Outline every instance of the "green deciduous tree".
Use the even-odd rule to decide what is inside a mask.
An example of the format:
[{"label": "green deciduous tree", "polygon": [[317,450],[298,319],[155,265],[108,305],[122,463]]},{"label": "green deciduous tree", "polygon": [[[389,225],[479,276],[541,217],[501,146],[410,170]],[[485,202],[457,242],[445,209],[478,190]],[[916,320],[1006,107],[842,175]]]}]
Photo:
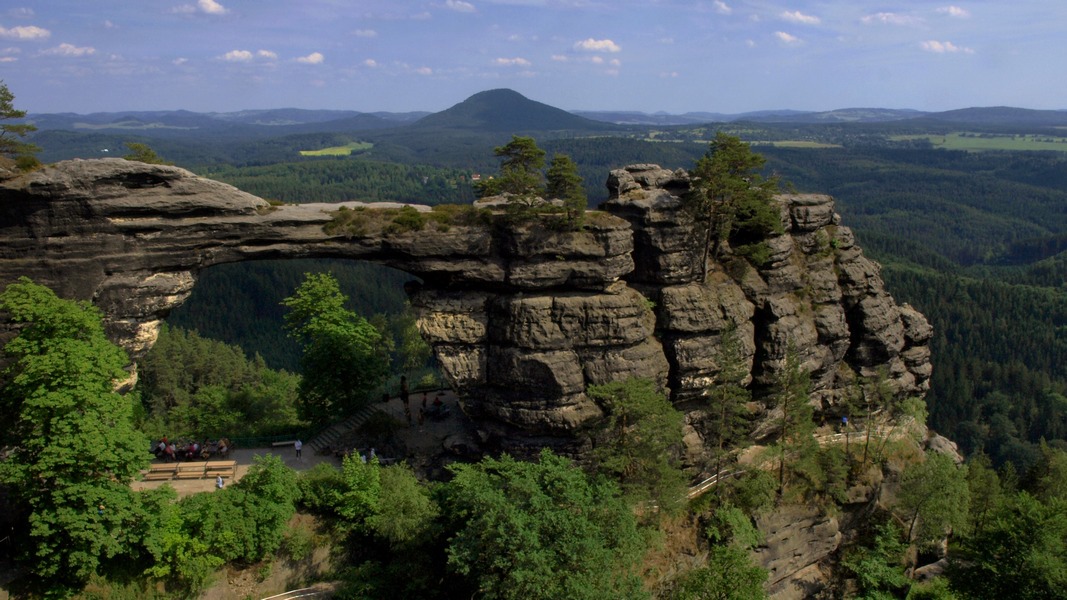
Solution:
[{"label": "green deciduous tree", "polygon": [[103,561],[125,552],[129,542],[125,532],[133,512],[129,483],[148,462],[148,440],[131,427],[132,407],[128,398],[115,392],[115,382],[126,378],[127,355],[105,337],[99,311],[88,303],[60,299],[49,289],[22,278],[0,294],[0,308],[19,328],[19,334],[3,348],[9,365],[3,375],[0,401],[6,420],[0,436],[11,452],[0,464],[0,478],[29,512],[28,535],[32,541],[25,546],[27,567],[38,576],[53,583],[56,590],[86,581]]},{"label": "green deciduous tree", "polygon": [[767,260],[768,248],[763,241],[766,236],[782,230],[781,215],[772,202],[779,185],[778,177],[764,178],[759,172],[765,164],[765,159],[736,137],[718,132],[704,157],[698,160],[691,174],[694,179],[691,191],[685,198],[685,207],[704,228],[702,273],[706,276],[707,262],[710,254],[717,254],[722,243],[728,241],[736,253],[745,256],[758,266]]},{"label": "green deciduous tree", "polygon": [[477,464],[461,464],[450,467],[455,477],[441,490],[443,515],[453,533],[447,547],[448,566],[472,585],[472,591],[463,595],[489,599],[553,600],[563,598],[582,600],[645,598],[635,568],[645,548],[631,508],[620,499],[617,486],[603,479],[592,479],[566,459],[543,450],[539,462],[519,462],[505,455],[499,459],[488,458]]},{"label": "green deciduous tree", "polygon": [[966,532],[969,524],[969,507],[970,499],[966,466],[957,466],[953,459],[940,453],[929,453],[924,462],[912,465],[902,475],[896,510],[900,513],[907,526],[906,536],[909,541],[914,540],[921,545],[935,543],[951,532]]},{"label": "green deciduous tree", "polygon": [[637,501],[652,502],[667,511],[678,508],[685,497],[685,478],[680,468],[677,457],[682,441],[683,415],[673,407],[667,397],[654,381],[640,378],[589,387],[588,394],[604,407],[608,415],[607,423],[598,440],[594,453],[600,471],[609,474],[618,480],[627,496]]},{"label": "green deciduous tree", "polygon": [[846,552],[841,564],[857,578],[862,598],[897,598],[907,596],[911,583],[905,571],[905,556],[908,546],[902,539],[902,532],[892,521],[876,526],[872,540],[866,544],[854,546]]},{"label": "green deciduous tree", "polygon": [[294,295],[281,302],[290,310],[285,316],[286,329],[304,345],[301,363],[303,377],[300,384],[302,416],[311,421],[322,422],[355,412],[369,400],[369,395],[381,382],[387,371],[388,357],[382,342],[382,334],[363,318],[345,307],[347,298],[340,292],[337,281],[331,274],[308,274]]},{"label": "green deciduous tree", "polygon": [[1029,600],[1062,598],[1067,587],[1067,500],[1053,499],[1044,503],[1025,492],[1021,492],[997,508],[981,531],[963,541],[950,564],[949,575],[952,588],[964,597],[979,600],[998,600],[1006,598]]},{"label": "green deciduous tree", "polygon": [[[38,128],[31,123],[2,123],[0,127],[0,155],[16,158],[21,164],[36,163],[32,156],[40,148],[20,140]],[[25,118],[27,111],[15,109],[13,105],[14,96],[5,83],[0,79],[0,121]]]}]

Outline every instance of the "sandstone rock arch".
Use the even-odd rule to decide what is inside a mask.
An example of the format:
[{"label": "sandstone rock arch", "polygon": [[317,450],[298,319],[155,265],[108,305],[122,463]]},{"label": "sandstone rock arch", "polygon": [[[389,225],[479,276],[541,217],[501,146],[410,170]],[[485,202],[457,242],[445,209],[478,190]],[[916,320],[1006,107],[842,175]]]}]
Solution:
[{"label": "sandstone rock arch", "polygon": [[831,409],[854,374],[885,370],[900,393],[923,393],[928,385],[930,327],[917,311],[896,305],[881,283],[877,265],[864,258],[826,196],[790,196],[779,199],[787,233],[770,241],[776,253],[766,269],[748,270],[738,282],[715,264],[706,281],[698,281],[688,219],[680,209],[679,195],[689,187],[685,174],[641,164],[611,172],[612,198],[582,232],[560,232],[538,227],[449,226],[394,233],[378,230],[347,236],[324,231],[339,205],[272,206],[261,199],[177,168],[108,159],[63,162],[0,184],[0,286],[25,275],[67,297],[91,300],[104,311],[109,335],[136,357],[152,345],[162,319],[188,296],[201,269],[221,263],[270,258],[338,257],[375,262],[411,273],[426,283],[411,295],[422,333],[432,346],[444,372],[488,437],[507,447],[575,444],[583,427],[598,419],[601,410],[585,394],[587,386],[630,376],[652,377],[667,384],[676,403],[687,411],[693,450],[699,451],[702,390],[714,379],[718,339],[728,325],[741,330],[757,382],[771,377],[781,365],[788,339],[793,342],[814,374],[813,395],[825,409]]}]

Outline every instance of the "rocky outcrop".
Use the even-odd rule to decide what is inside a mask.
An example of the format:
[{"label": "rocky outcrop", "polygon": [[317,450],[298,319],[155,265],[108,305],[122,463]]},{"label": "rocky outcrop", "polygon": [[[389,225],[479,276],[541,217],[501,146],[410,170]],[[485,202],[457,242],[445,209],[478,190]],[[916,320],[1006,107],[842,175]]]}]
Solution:
[{"label": "rocky outcrop", "polygon": [[850,230],[842,225],[829,196],[808,194],[779,196],[783,233],[767,240],[771,258],[758,269],[733,256],[727,244],[704,267],[700,228],[683,208],[682,198],[689,188],[689,176],[683,171],[669,171],[654,165],[636,165],[613,171],[607,181],[612,196],[601,208],[630,222],[634,230],[634,269],[624,279],[655,302],[657,317],[656,334],[671,365],[668,378],[675,401],[697,414],[707,387],[716,380],[722,335],[732,328],[740,339],[756,390],[769,386],[784,365],[787,352],[793,347],[812,378],[812,396],[819,409],[832,415],[857,378],[885,372],[897,394],[923,395],[930,384],[929,342],[933,331],[922,315],[907,305],[898,306],[882,285],[878,265],[863,256]]},{"label": "rocky outcrop", "polygon": [[686,174],[644,164],[611,172],[612,199],[578,232],[562,232],[539,226],[442,225],[430,220],[420,232],[384,226],[386,212],[345,204],[374,216],[372,225],[343,233],[326,233],[339,204],[274,205],[224,184],[201,178],[181,169],[113,159],[65,162],[0,183],[0,286],[25,275],[67,297],[90,300],[102,309],[109,334],[136,358],[152,345],[162,319],[188,296],[201,270],[220,263],[270,258],[335,257],[371,261],[406,271],[422,281],[409,289],[422,333],[432,345],[445,374],[487,436],[511,448],[581,444],[581,431],[602,413],[586,393],[589,386],[632,376],[656,378],[668,386],[675,402],[689,414],[691,458],[699,460],[704,389],[717,377],[721,335],[730,328],[738,332],[756,389],[773,380],[792,344],[813,374],[813,394],[821,409],[832,412],[854,377],[885,370],[899,393],[922,393],[928,384],[930,327],[918,312],[895,304],[882,285],[877,265],[863,257],[849,230],[840,225],[829,196],[804,195],[780,197],[785,233],[770,240],[773,256],[764,268],[737,269],[737,261],[712,262],[705,271],[695,240],[698,232],[680,205],[689,184]]}]

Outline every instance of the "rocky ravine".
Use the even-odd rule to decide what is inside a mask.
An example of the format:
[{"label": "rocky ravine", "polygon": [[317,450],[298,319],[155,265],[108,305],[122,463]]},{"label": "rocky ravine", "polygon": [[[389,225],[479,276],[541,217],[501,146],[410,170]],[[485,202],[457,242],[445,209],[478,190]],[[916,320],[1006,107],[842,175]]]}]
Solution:
[{"label": "rocky ravine", "polygon": [[371,261],[403,270],[423,280],[411,293],[423,335],[431,343],[445,373],[488,438],[503,447],[518,449],[550,445],[579,450],[583,428],[602,414],[585,392],[588,386],[631,376],[653,377],[667,384],[677,405],[688,413],[690,458],[699,463],[702,444],[702,391],[715,378],[718,342],[727,327],[736,327],[746,348],[755,385],[767,384],[781,367],[791,343],[813,373],[813,397],[830,413],[856,375],[885,370],[899,394],[922,394],[928,387],[930,327],[918,312],[895,303],[883,287],[876,264],[864,258],[826,196],[783,196],[779,199],[786,233],[770,240],[775,255],[766,269],[746,269],[737,282],[722,264],[712,263],[703,282],[690,222],[680,208],[679,196],[689,187],[687,175],[641,164],[610,173],[611,198],[581,232],[557,232],[538,227],[433,226],[419,232],[330,235],[323,230],[339,205],[312,204],[274,207],[261,199],[177,168],[106,159],[64,162],[0,183],[0,286],[25,275],[69,298],[89,299],[104,311],[108,333],[136,358],[152,345],[162,320],[188,296],[201,270],[220,263],[269,258],[338,257]]}]

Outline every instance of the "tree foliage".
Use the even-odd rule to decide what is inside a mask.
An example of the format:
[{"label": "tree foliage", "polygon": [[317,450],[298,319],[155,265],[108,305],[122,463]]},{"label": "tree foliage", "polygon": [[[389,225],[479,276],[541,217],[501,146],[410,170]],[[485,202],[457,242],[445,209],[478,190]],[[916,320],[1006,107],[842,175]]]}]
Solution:
[{"label": "tree foliage", "polygon": [[126,146],[130,152],[122,157],[129,161],[135,161],[149,164],[168,165],[173,164],[168,162],[158,155],[151,147],[144,143],[134,142],[126,142]]},{"label": "tree foliage", "polygon": [[677,509],[685,496],[685,478],[680,468],[678,457],[682,440],[683,415],[673,407],[655,382],[649,379],[629,379],[624,381],[589,387],[588,394],[605,408],[608,418],[594,451],[599,471],[608,473],[618,481],[628,496],[636,501],[651,502],[668,511]]},{"label": "tree foliage", "polygon": [[[38,128],[31,123],[21,123],[6,123],[0,124],[0,154],[14,158],[24,164],[37,163],[31,156],[40,148],[20,140]],[[0,122],[15,119],[20,120],[25,118],[27,111],[15,109],[13,104],[14,96],[6,84],[0,79]]]},{"label": "tree foliage", "polygon": [[309,274],[294,294],[282,302],[289,310],[285,317],[287,331],[303,343],[302,374],[300,389],[302,417],[315,422],[322,422],[355,412],[366,403],[387,372],[387,355],[382,344],[382,334],[363,318],[345,307],[347,298],[340,292],[337,281],[331,274]]},{"label": "tree foliage", "polygon": [[587,198],[583,185],[583,181],[578,172],[578,165],[566,154],[554,154],[546,174],[546,196],[550,199],[559,199],[563,201],[566,220],[571,229],[580,229],[584,220],[585,211],[587,206]]},{"label": "tree foliage", "polygon": [[39,577],[54,583],[57,589],[80,584],[97,571],[100,563],[127,550],[126,530],[134,513],[129,483],[148,461],[148,440],[132,428],[130,399],[115,392],[115,382],[127,378],[124,368],[128,362],[125,352],[106,339],[98,310],[87,303],[60,299],[49,289],[23,277],[0,294],[0,307],[19,328],[19,334],[3,347],[9,365],[4,374],[0,398],[7,421],[2,434],[3,444],[12,450],[0,464],[0,478],[29,512],[28,534],[32,542],[25,549],[26,565]]},{"label": "tree foliage", "polygon": [[897,508],[907,525],[906,539],[914,540],[921,545],[931,544],[942,539],[950,532],[966,532],[970,523],[969,518],[970,495],[967,478],[967,466],[957,466],[953,459],[940,453],[930,453],[923,462],[910,466],[902,475]]},{"label": "tree foliage", "polygon": [[252,361],[247,358],[241,348],[201,337],[197,333],[167,326],[162,330],[151,350],[138,362],[139,388],[148,416],[141,428],[155,437],[166,435],[174,438],[231,437],[253,436],[295,431],[306,425],[297,416],[297,394],[300,378],[294,374],[268,369],[258,354]]},{"label": "tree foliage", "polygon": [[519,462],[506,455],[498,459],[487,458],[477,464],[458,464],[450,467],[454,477],[442,491],[442,512],[454,533],[448,542],[447,554],[448,566],[471,584],[478,597],[489,599],[588,599],[645,597],[634,569],[644,547],[631,509],[619,498],[617,487],[602,479],[591,479],[565,459],[543,450],[539,462]]},{"label": "tree foliage", "polygon": [[541,170],[544,166],[545,151],[537,147],[536,141],[531,137],[513,135],[511,140],[505,145],[494,148],[493,152],[500,160],[500,171],[497,177],[484,179],[476,185],[479,196],[485,197],[503,194],[510,194],[516,197],[518,201],[528,203],[533,197],[541,195],[544,190],[544,177]]},{"label": "tree foliage", "polygon": [[728,242],[736,253],[749,259],[759,267],[767,260],[768,249],[763,240],[769,235],[782,232],[781,216],[773,202],[773,197],[778,188],[779,182],[777,177],[764,178],[759,172],[765,164],[764,156],[751,152],[750,147],[738,138],[720,131],[710,143],[707,153],[698,160],[690,175],[694,178],[691,191],[685,198],[685,207],[704,228],[703,251],[703,271],[705,276],[709,254],[717,254],[723,242]]}]

